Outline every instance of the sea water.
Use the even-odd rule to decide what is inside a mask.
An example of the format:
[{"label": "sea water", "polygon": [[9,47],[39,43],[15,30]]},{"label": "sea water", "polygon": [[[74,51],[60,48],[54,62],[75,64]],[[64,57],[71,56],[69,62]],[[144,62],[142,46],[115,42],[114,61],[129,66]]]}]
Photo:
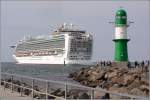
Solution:
[{"label": "sea water", "polygon": [[61,81],[65,81],[69,79],[67,77],[68,75],[68,74],[80,69],[84,66],[80,65],[55,65],[57,64],[53,65],[37,64],[19,64],[12,62],[2,62],[1,65],[1,72],[5,72],[7,73],[20,75],[32,77],[37,78],[49,80]]}]

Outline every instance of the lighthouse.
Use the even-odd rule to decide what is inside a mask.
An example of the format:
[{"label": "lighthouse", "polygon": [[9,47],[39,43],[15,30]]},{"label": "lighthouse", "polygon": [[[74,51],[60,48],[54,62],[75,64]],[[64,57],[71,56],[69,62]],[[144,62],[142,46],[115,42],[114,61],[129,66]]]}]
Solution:
[{"label": "lighthouse", "polygon": [[127,14],[125,10],[124,9],[121,9],[117,10],[115,17],[115,30],[114,37],[113,41],[115,42],[115,52],[114,61],[119,62],[124,61],[128,61],[128,52],[127,43],[129,40],[127,34],[127,27],[130,25],[127,25]]}]

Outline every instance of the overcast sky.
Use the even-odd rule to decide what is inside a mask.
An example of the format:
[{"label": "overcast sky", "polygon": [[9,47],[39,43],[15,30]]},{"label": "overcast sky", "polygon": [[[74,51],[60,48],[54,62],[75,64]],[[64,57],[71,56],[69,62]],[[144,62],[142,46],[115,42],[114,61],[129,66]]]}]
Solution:
[{"label": "overcast sky", "polygon": [[114,32],[114,25],[107,23],[114,20],[116,10],[119,9],[120,6],[127,11],[128,20],[135,22],[128,28],[128,36],[132,40],[128,42],[128,48],[129,60],[144,60],[149,58],[149,26],[149,21],[150,23],[149,16],[149,1],[69,1],[44,1],[40,1],[1,1],[1,57],[2,61],[14,61],[12,57],[13,51],[9,46],[14,45],[21,39],[26,35],[30,34],[34,36],[45,34],[46,35],[51,34],[54,28],[61,24],[65,22],[72,23],[92,34],[94,38],[93,56],[93,60],[113,60],[114,56],[114,42],[112,41]]}]

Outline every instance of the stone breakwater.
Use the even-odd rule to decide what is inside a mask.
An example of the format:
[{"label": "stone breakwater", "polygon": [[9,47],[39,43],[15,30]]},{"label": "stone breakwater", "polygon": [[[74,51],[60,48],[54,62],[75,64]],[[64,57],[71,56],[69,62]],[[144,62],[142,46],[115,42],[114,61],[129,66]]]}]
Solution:
[{"label": "stone breakwater", "polygon": [[102,88],[107,90],[110,91],[118,93],[124,93],[133,95],[144,96],[149,96],[149,82],[148,78],[145,78],[145,73],[149,73],[144,71],[139,68],[129,69],[126,65],[125,67],[117,66],[105,66],[105,68],[103,68],[97,65],[98,66],[92,66],[87,68],[83,68],[77,72],[77,71],[70,74],[68,77],[71,78],[76,81],[83,85],[96,88]]}]

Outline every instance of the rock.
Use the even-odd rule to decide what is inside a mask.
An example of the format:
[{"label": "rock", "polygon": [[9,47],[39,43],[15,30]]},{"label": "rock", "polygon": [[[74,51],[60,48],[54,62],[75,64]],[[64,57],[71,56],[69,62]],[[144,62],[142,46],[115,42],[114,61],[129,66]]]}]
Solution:
[{"label": "rock", "polygon": [[[94,91],[94,99],[98,99],[105,95],[105,93],[100,91]],[[102,88],[98,86],[97,86],[96,88]]]},{"label": "rock", "polygon": [[88,84],[89,86],[88,81],[82,81],[81,84],[84,85],[88,86]]},{"label": "rock", "polygon": [[57,95],[60,91],[61,93],[61,89],[60,88],[51,93],[53,95]]},{"label": "rock", "polygon": [[111,82],[115,84],[119,83],[118,82],[118,77],[115,77],[111,79]]},{"label": "rock", "polygon": [[128,70],[128,74],[141,74],[142,73],[141,70],[137,69],[135,70]]},{"label": "rock", "polygon": [[141,85],[139,80],[137,79],[135,79],[127,88],[129,91],[133,89],[133,88],[137,88],[141,86],[139,85]]},{"label": "rock", "polygon": [[104,97],[103,95],[101,99],[110,99],[110,97],[109,93],[105,93]]},{"label": "rock", "polygon": [[101,68],[100,67],[96,67],[96,68],[95,72],[98,73],[102,72],[101,71]]},{"label": "rock", "polygon": [[48,96],[48,99],[54,99],[56,98],[52,96]]},{"label": "rock", "polygon": [[69,91],[69,95],[70,95],[68,99],[77,99],[78,97],[79,92],[80,90],[73,89]]},{"label": "rock", "polygon": [[[101,67],[97,66],[90,67],[88,68],[82,69],[78,72],[76,72],[76,75],[74,74],[72,75],[75,75],[73,78],[77,81],[84,85],[91,87],[96,87],[98,86],[102,88],[108,90],[109,88],[112,92],[121,93],[127,93],[125,94],[131,93],[131,89],[133,92],[137,89],[134,88],[140,89],[138,90],[144,93],[144,95],[148,95],[149,94],[149,90],[148,85],[149,87],[149,81],[145,80],[144,81],[143,75],[144,75],[141,70],[134,68],[136,69],[129,69],[123,65],[125,67],[122,67],[123,62],[120,66],[120,63],[118,68],[118,66],[112,66],[107,68],[101,69]],[[123,97],[118,97],[121,98],[125,98]]]},{"label": "rock", "polygon": [[92,82],[88,84],[89,87],[93,87],[94,89],[98,84],[99,86],[99,81],[98,80],[93,82]]},{"label": "rock", "polygon": [[148,97],[149,93],[149,86],[143,85],[141,85],[139,89],[143,92],[144,92],[145,97],[147,95]]},{"label": "rock", "polygon": [[140,89],[136,88],[133,88],[129,93],[133,95],[139,95],[137,96],[141,95],[145,95],[144,94],[141,90],[140,92]]},{"label": "rock", "polygon": [[88,79],[90,81],[96,81],[96,79],[97,79],[95,75],[90,75]]},{"label": "rock", "polygon": [[57,93],[57,96],[61,96],[59,97],[64,96],[65,96],[65,91],[61,91]]},{"label": "rock", "polygon": [[12,82],[12,79],[10,78],[5,81],[9,82]]},{"label": "rock", "polygon": [[93,70],[94,68],[95,67],[90,67],[90,70]]},{"label": "rock", "polygon": [[91,75],[92,71],[93,70],[88,70],[87,73],[89,75]]},{"label": "rock", "polygon": [[117,71],[114,71],[110,73],[106,73],[108,74],[108,78],[112,78],[116,76],[117,75]]},{"label": "rock", "polygon": [[90,99],[90,97],[87,93],[84,93],[80,95],[79,93],[79,99]]},{"label": "rock", "polygon": [[42,99],[46,99],[46,95],[44,94],[39,94],[35,96],[37,97],[36,98]]},{"label": "rock", "polygon": [[142,80],[141,79],[140,84],[144,85],[149,86],[149,81],[147,80]]},{"label": "rock", "polygon": [[111,87],[110,86],[109,91],[113,91],[115,93],[128,93],[128,92],[127,88],[123,87],[118,88],[116,87]]},{"label": "rock", "polygon": [[89,81],[95,81],[100,79],[105,76],[105,71],[104,73],[103,71],[99,73],[95,72],[91,72],[91,74],[88,78]]},{"label": "rock", "polygon": [[31,94],[31,90],[25,89],[24,90],[24,94],[26,95],[30,95]]},{"label": "rock", "polygon": [[7,88],[9,88],[11,86],[7,83],[5,83],[4,87]]},{"label": "rock", "polygon": [[[109,91],[111,91],[115,93],[124,93],[128,94],[128,91],[126,87],[121,87],[119,88],[115,87],[111,87],[110,86]],[[110,98],[117,99],[129,99],[126,97],[124,97],[110,94]]]},{"label": "rock", "polygon": [[34,86],[34,90],[39,91],[38,86]]},{"label": "rock", "polygon": [[17,87],[16,90],[17,92],[21,92],[21,88],[19,87]]},{"label": "rock", "polygon": [[33,98],[37,99],[41,99],[41,96],[37,94],[34,94]]},{"label": "rock", "polygon": [[17,80],[15,82],[15,79],[13,83],[17,85],[21,85],[21,82]]},{"label": "rock", "polygon": [[126,74],[125,76],[124,74],[124,80],[123,85],[128,85],[132,83],[135,79],[135,77],[131,75]]},{"label": "rock", "polygon": [[4,82],[1,81],[1,85],[4,85]]},{"label": "rock", "polygon": [[83,75],[84,71],[80,70],[82,71],[79,71],[78,75],[81,76],[79,75]]},{"label": "rock", "polygon": [[116,88],[120,88],[120,85],[118,84],[113,84],[112,88],[113,87]]},{"label": "rock", "polygon": [[72,74],[71,72],[68,77],[69,78],[73,78],[74,76],[73,72]]},{"label": "rock", "polygon": [[[125,75],[120,76],[115,78],[114,79],[113,81],[117,84],[123,84],[124,83],[124,79]],[[117,80],[117,78],[118,78],[118,79]],[[115,79],[116,79],[116,80],[115,81]]]}]

